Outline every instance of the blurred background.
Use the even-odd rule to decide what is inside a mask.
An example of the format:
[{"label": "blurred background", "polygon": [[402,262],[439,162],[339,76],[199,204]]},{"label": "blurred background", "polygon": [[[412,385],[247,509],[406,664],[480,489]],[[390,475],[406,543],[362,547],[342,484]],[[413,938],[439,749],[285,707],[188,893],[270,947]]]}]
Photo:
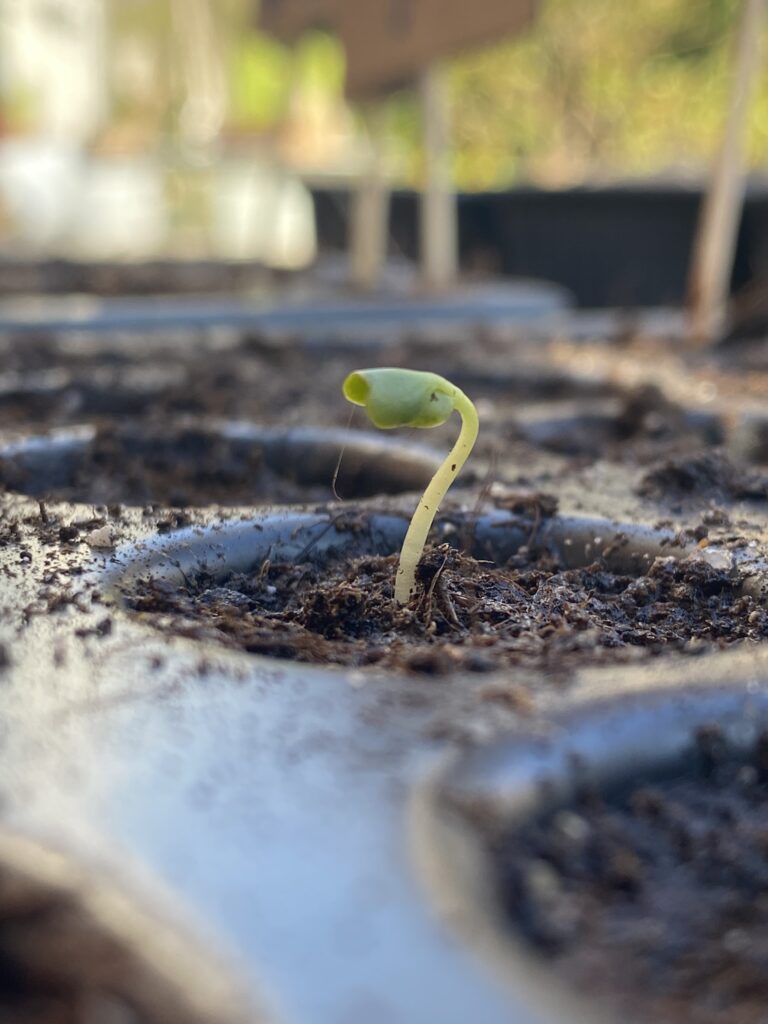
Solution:
[{"label": "blurred background", "polygon": [[[366,139],[359,111],[344,98],[344,49],[332,35],[308,31],[290,49],[258,29],[258,0],[0,0],[0,256],[136,260],[159,258],[254,260],[282,269],[310,265],[319,247],[343,248],[345,195],[366,160]],[[632,198],[631,216],[650,232],[674,224],[673,247],[688,247],[698,202],[721,133],[735,13],[735,0],[647,0],[634,6],[610,0],[544,0],[532,28],[511,39],[466,53],[448,62],[454,179],[463,196],[459,207],[464,268],[566,279],[551,252],[554,236],[545,223],[554,216],[561,245],[568,246],[567,222],[579,233],[598,224],[607,209],[618,243],[622,229],[621,197]],[[392,217],[393,248],[401,256],[412,256],[415,214],[408,198],[423,178],[419,110],[414,93],[403,89],[380,103],[386,173],[396,191]],[[763,236],[762,174],[768,167],[768,76],[762,75],[749,121],[748,157],[758,208],[752,234]],[[584,303],[646,300],[641,286],[620,280],[611,295],[590,294],[590,283],[574,270],[566,283]],[[541,206],[544,199],[582,196],[600,194],[609,206]],[[509,211],[487,207],[488,193],[511,195]],[[752,241],[741,261],[760,262],[761,246]],[[514,243],[491,236],[508,218]],[[682,272],[669,284],[669,299],[682,289]],[[735,274],[746,280],[755,269],[737,263]],[[637,236],[638,258],[644,258],[644,237]],[[537,231],[529,223],[542,209]]]}]

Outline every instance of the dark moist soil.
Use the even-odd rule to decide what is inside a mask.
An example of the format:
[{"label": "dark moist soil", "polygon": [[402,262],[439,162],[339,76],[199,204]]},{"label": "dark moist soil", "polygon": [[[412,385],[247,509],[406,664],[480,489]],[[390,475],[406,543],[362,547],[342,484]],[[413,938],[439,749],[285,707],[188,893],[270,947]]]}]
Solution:
[{"label": "dark moist soil", "polygon": [[593,462],[596,452],[603,460],[632,462],[642,466],[655,459],[693,452],[723,443],[723,423],[717,415],[689,414],[682,407],[667,400],[658,388],[649,386],[626,390],[618,396],[598,398],[576,397],[577,401],[537,403],[538,416],[532,420],[526,414],[525,404],[517,402],[513,407],[517,415],[508,432],[510,440],[517,436],[536,446],[565,456],[580,457]]},{"label": "dark moist soil", "polygon": [[[401,330],[388,337],[386,347],[344,344],[286,336],[188,331],[172,339],[135,334],[110,339],[60,335],[47,331],[0,338],[0,425],[8,427],[110,421],[133,416],[169,417],[181,414],[252,419],[265,424],[344,424],[350,409],[340,397],[340,383],[353,366],[403,365],[418,369],[439,369],[481,404],[481,448],[492,445],[503,455],[511,443],[527,437],[525,406],[551,404],[554,426],[530,444],[573,458],[623,460],[645,466],[655,458],[693,453],[723,440],[723,416],[716,412],[689,411],[665,397],[658,387],[618,385],[608,368],[585,374],[585,357],[579,345],[574,346],[573,366],[557,361],[541,338],[522,331],[515,339],[477,328],[466,344]],[[757,403],[768,395],[768,367],[754,367],[743,344],[726,350],[686,355],[686,368],[692,375],[708,370],[702,381],[737,412],[744,394]],[[54,274],[88,276],[105,281],[94,290],[122,290],[127,294],[153,283],[161,290],[179,274],[228,279],[238,268],[197,264],[163,269],[152,265],[137,268],[77,267],[53,264]],[[681,377],[680,354],[665,338],[628,337],[625,343],[643,365],[675,364],[675,380]],[[628,354],[619,337],[602,345],[620,361]],[[575,406],[575,416],[557,410],[558,403]],[[615,409],[599,412],[613,400]],[[362,413],[354,422],[366,426]]]},{"label": "dark moist soil", "polygon": [[[351,409],[341,396],[340,384],[354,365],[403,365],[418,369],[438,368],[478,402],[482,426],[475,457],[489,460],[504,480],[539,452],[554,453],[576,468],[592,464],[596,457],[651,474],[640,486],[651,497],[686,490],[686,481],[674,473],[669,491],[664,476],[655,478],[656,464],[672,459],[694,459],[724,440],[722,415],[691,413],[666,398],[656,386],[618,387],[608,379],[590,379],[548,363],[546,349],[532,338],[501,339],[477,330],[470,345],[443,344],[401,331],[385,348],[324,345],[311,340],[248,333],[223,340],[201,331],[174,339],[136,336],[117,340],[39,335],[0,338],[0,427],[28,433],[58,425],[91,423],[104,426],[133,420],[162,425],[183,417],[249,420],[264,425],[347,426]],[[455,423],[431,431],[401,431],[397,435],[441,448],[455,437]],[[371,429],[360,409],[350,420],[353,427]],[[223,496],[222,504],[236,500]]]},{"label": "dark moist soil", "polygon": [[256,263],[209,261],[153,261],[133,264],[117,262],[86,263],[68,260],[28,261],[0,259],[0,296],[39,295],[62,295],[74,293],[108,296],[143,296],[169,294],[192,294],[225,292],[265,282],[271,275]]},{"label": "dark moist soil", "polygon": [[527,942],[551,962],[559,977],[594,999],[606,998],[624,1020],[689,1024],[763,1024],[768,1018],[768,732],[761,735],[747,756],[731,751],[717,725],[699,730],[689,763],[664,781],[629,786],[614,794],[582,793],[574,804],[527,824],[516,823],[496,831],[491,840],[505,913]]},{"label": "dark moist soil", "polygon": [[[20,491],[42,499],[109,506],[116,504],[186,507],[212,505],[312,503],[332,500],[331,472],[325,485],[308,485],[297,478],[301,470],[295,465],[283,464],[280,474],[266,464],[262,448],[256,443],[234,443],[205,427],[169,428],[162,432],[103,428],[76,455],[63,454],[53,471],[60,479],[52,480],[48,472],[29,468],[13,458],[0,459],[0,487]],[[346,483],[343,466],[339,474],[339,488]]]},{"label": "dark moist soil", "polygon": [[575,570],[562,570],[548,554],[523,552],[502,569],[477,561],[446,546],[428,548],[418,571],[420,596],[410,608],[398,609],[393,602],[393,581],[397,557],[364,557],[323,567],[308,561],[292,565],[263,563],[247,572],[216,579],[203,570],[182,585],[147,578],[129,595],[129,605],[177,634],[215,640],[245,651],[301,661],[432,674],[457,671],[484,672],[520,666],[565,676],[582,665],[633,661],[673,651],[691,655],[743,641],[758,641],[768,636],[768,616],[751,598],[737,595],[735,580],[701,560],[657,559],[646,575],[638,578],[614,574],[598,564]]},{"label": "dark moist soil", "polygon": [[[37,423],[110,422],[137,415],[156,418],[187,415],[252,419],[263,423],[344,425],[351,409],[341,396],[341,383],[354,366],[399,365],[432,370],[436,365],[472,396],[506,412],[516,403],[558,401],[566,398],[583,400],[587,409],[596,396],[614,393],[611,384],[585,382],[547,366],[538,349],[535,363],[513,356],[508,347],[485,340],[478,334],[471,347],[423,342],[402,332],[385,350],[363,346],[342,348],[306,342],[296,338],[271,338],[252,333],[223,346],[204,334],[190,334],[174,343],[137,337],[108,345],[96,338],[82,340],[44,335],[0,338],[0,426],[11,427]],[[368,425],[361,412],[354,423]]]},{"label": "dark moist soil", "polygon": [[725,452],[715,449],[662,460],[646,472],[641,479],[638,490],[641,495],[657,499],[683,499],[687,497],[704,498],[716,498],[727,501],[746,499],[765,500],[768,495],[768,476],[763,472],[755,470],[731,459]]}]

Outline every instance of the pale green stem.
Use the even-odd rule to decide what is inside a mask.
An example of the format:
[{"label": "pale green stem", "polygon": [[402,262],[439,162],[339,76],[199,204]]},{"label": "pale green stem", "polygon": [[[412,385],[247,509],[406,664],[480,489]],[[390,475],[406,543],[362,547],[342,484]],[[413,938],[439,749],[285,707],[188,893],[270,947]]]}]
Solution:
[{"label": "pale green stem", "polygon": [[462,427],[457,441],[427,487],[412,518],[404,540],[395,581],[395,600],[400,605],[406,605],[415,587],[415,572],[437,510],[447,491],[460,471],[471,451],[478,435],[479,421],[474,405],[460,389],[455,388],[454,405],[462,420]]}]

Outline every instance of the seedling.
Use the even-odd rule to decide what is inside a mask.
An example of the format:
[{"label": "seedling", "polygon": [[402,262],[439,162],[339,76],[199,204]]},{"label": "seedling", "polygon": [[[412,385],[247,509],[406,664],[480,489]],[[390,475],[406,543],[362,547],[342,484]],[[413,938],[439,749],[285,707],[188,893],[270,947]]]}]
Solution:
[{"label": "seedling", "polygon": [[407,604],[415,586],[415,572],[438,507],[471,452],[478,434],[479,424],[476,410],[470,399],[457,387],[444,378],[434,373],[395,368],[380,368],[354,371],[344,380],[343,389],[345,397],[354,404],[363,406],[374,425],[384,430],[404,426],[428,428],[445,423],[455,409],[461,417],[462,425],[458,439],[427,487],[410,522],[403,544],[395,582],[395,599],[400,606]]}]

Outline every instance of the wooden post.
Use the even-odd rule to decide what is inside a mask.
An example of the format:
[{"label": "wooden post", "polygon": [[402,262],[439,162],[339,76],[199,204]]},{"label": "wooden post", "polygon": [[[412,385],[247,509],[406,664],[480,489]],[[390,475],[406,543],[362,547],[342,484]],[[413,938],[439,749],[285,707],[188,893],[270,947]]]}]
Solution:
[{"label": "wooden post", "polygon": [[181,74],[184,92],[183,102],[179,116],[181,137],[184,141],[203,148],[210,147],[218,136],[224,120],[227,98],[227,85],[217,21],[217,12],[211,0],[171,0],[172,29],[179,47]]},{"label": "wooden post", "polygon": [[760,20],[765,8],[765,0],[743,0],[735,47],[731,88],[720,150],[717,156],[699,219],[688,283],[688,335],[692,343],[700,345],[710,344],[721,334],[724,327],[730,281],[745,187],[745,128],[759,63]]},{"label": "wooden post", "polygon": [[366,150],[364,162],[352,199],[349,227],[350,275],[353,286],[365,290],[375,289],[380,283],[387,254],[390,191],[385,166],[385,150],[384,111],[382,106],[378,105],[363,112],[362,116],[366,133]]},{"label": "wooden post", "polygon": [[420,207],[420,253],[423,282],[429,290],[446,290],[455,284],[458,271],[457,205],[452,176],[449,113],[450,109],[446,82],[442,69],[435,63],[423,70],[419,80],[425,167]]}]

